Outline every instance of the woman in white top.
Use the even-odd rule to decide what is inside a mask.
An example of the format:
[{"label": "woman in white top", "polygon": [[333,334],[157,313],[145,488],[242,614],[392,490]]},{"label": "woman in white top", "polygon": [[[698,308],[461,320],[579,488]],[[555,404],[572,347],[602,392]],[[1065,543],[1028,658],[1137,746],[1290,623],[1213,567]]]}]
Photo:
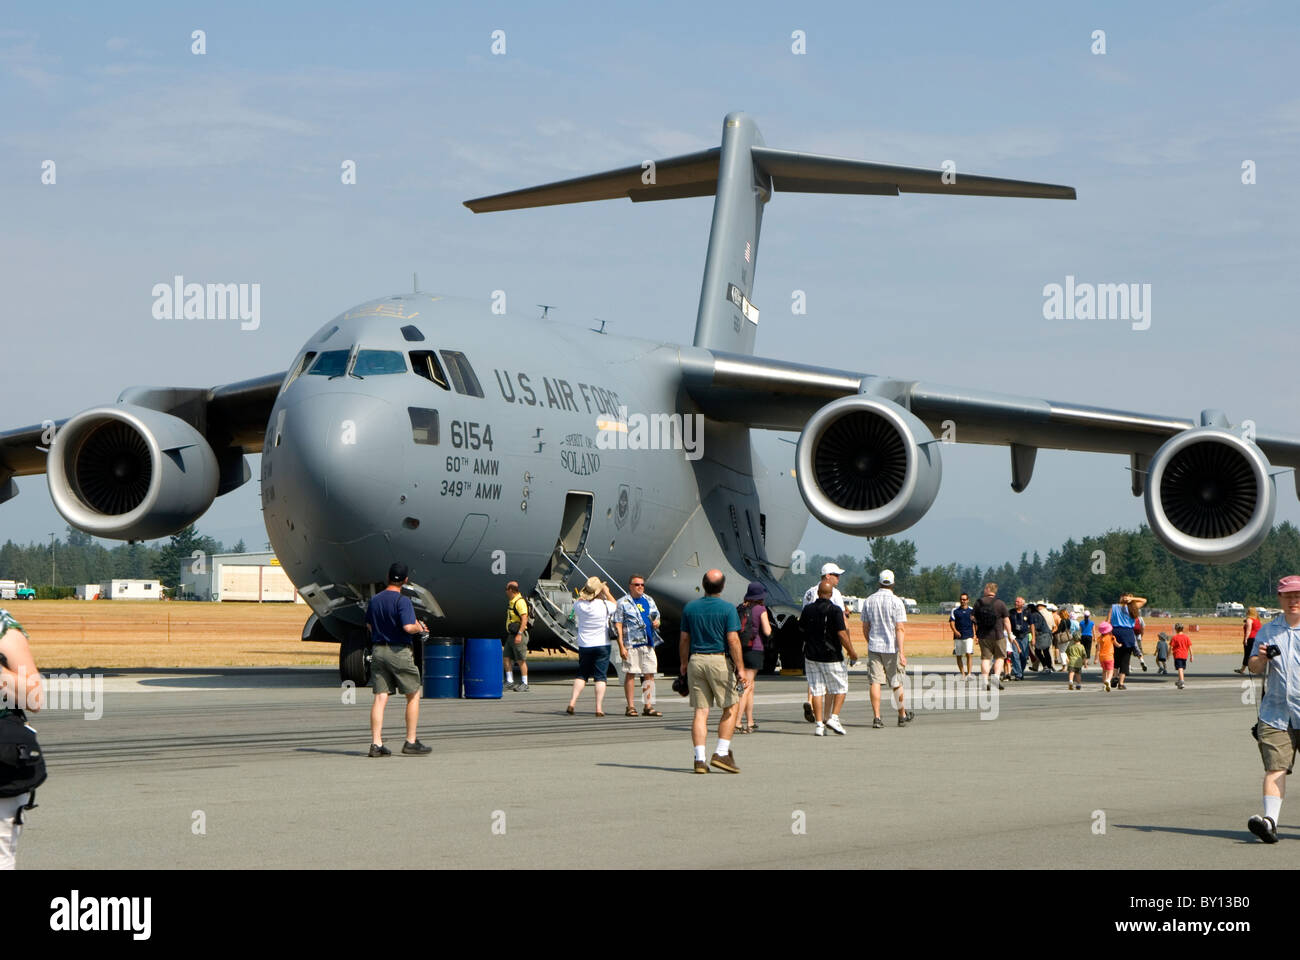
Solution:
[{"label": "woman in white top", "polygon": [[579,673],[574,683],[571,699],[566,709],[567,714],[574,715],[578,697],[589,679],[594,681],[596,693],[596,717],[604,717],[603,707],[610,652],[609,624],[617,605],[607,585],[594,575],[588,579],[574,604],[575,617],[578,637]]}]

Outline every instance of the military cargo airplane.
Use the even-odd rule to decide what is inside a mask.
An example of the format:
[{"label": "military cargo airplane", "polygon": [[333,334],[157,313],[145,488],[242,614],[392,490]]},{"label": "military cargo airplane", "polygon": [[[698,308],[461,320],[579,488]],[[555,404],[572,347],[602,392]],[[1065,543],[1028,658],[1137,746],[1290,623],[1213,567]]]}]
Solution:
[{"label": "military cargo airplane", "polygon": [[[1073,200],[1070,187],[896,166],[766,147],[752,118],[736,112],[725,117],[720,147],[465,202],[474,213],[619,198],[640,202],[713,195],[715,201],[693,344],[666,343],[496,315],[483,303],[417,293],[384,297],[347,310],[309,337],[287,370],[210,388],[138,387],[56,424],[52,441],[39,426],[0,432],[0,502],[16,495],[15,477],[45,472],[54,505],[71,526],[100,537],[135,540],[163,537],[191,524],[218,497],[251,479],[245,454],[261,452],[261,495],[268,538],[311,610],[303,638],[339,642],[341,676],[364,681],[363,608],[395,558],[410,565],[414,605],[440,635],[459,637],[501,633],[504,582],[519,580],[542,627],[567,645],[572,589],[591,574],[620,586],[641,572],[671,624],[711,566],[728,574],[727,597],[738,600],[749,579],[764,582],[780,627],[788,633],[799,608],[781,584],[810,514],[836,530],[872,537],[903,531],[923,517],[940,487],[943,424],[956,424],[953,441],[1007,446],[1013,491],[1026,489],[1039,447],[1127,454],[1150,527],[1171,552],[1194,561],[1227,562],[1253,552],[1271,528],[1276,502],[1272,464],[1300,464],[1300,438],[1239,434],[1220,411],[1205,410],[1198,421],[1105,409],[754,356],[759,310],[752,300],[762,213],[775,191],[897,196],[901,192]],[[761,464],[751,443],[752,430],[799,431],[794,467]]]}]

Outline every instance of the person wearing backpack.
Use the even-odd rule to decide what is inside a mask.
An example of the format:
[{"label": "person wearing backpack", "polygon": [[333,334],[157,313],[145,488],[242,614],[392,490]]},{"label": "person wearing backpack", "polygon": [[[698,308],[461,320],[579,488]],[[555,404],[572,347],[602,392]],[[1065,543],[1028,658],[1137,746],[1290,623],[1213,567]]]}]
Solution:
[{"label": "person wearing backpack", "polygon": [[[5,609],[0,609],[0,723],[12,725],[16,737],[31,729],[26,726],[24,712],[37,713],[41,709],[43,698],[41,678],[33,658],[25,629]],[[0,869],[11,870],[15,868],[17,844],[22,828],[22,810],[29,809],[33,791],[26,790],[14,796],[4,796],[4,787],[19,779],[30,779],[33,771],[32,765],[6,766],[0,764],[0,838]],[[40,781],[44,780],[44,763],[42,759],[35,770]],[[30,743],[34,746],[34,737],[26,736]],[[8,730],[5,745],[9,745]]]},{"label": "person wearing backpack", "polygon": [[[518,582],[513,580],[506,584],[507,606],[506,636],[503,645],[504,689],[529,693],[527,665],[526,661],[529,638],[530,616],[527,602],[521,594]],[[520,676],[518,684],[513,679],[512,667],[514,663],[518,665]]]},{"label": "person wearing backpack", "polygon": [[981,675],[986,691],[991,687],[990,670],[1000,689],[1004,689],[1001,674],[1006,654],[1006,640],[1011,634],[1009,612],[1005,604],[996,596],[997,584],[991,581],[985,585],[983,594],[973,607],[976,627],[976,635],[981,651]]},{"label": "person wearing backpack", "polygon": [[763,664],[766,648],[766,643],[770,641],[772,630],[768,613],[765,606],[766,589],[760,581],[750,581],[743,602],[736,607],[741,626],[739,637],[741,646],[743,667],[742,674],[745,680],[745,691],[740,702],[740,718],[737,733],[746,734],[759,730],[753,716],[753,694],[757,674]]}]

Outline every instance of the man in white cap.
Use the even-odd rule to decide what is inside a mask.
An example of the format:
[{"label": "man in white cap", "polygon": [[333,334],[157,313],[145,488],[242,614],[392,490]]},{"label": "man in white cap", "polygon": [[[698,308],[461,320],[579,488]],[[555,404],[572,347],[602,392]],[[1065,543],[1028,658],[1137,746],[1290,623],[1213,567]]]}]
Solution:
[{"label": "man in white cap", "polygon": [[914,718],[913,713],[905,709],[901,671],[906,669],[907,662],[904,650],[904,624],[907,620],[905,603],[893,592],[895,577],[892,570],[884,569],[879,574],[880,588],[865,600],[861,614],[862,628],[868,647],[868,674],[870,682],[870,695],[873,712],[873,728],[878,729],[884,726],[880,713],[881,685],[887,682],[896,694],[899,714],[898,725],[902,728]]},{"label": "man in white cap", "polygon": [[[845,609],[843,597],[837,588],[840,576],[844,574],[844,569],[832,562],[826,562],[821,569],[821,578],[818,583],[810,587],[804,594],[802,608],[805,609],[818,600],[819,590],[823,584],[828,584],[831,588],[830,602],[844,615]],[[813,705],[813,698],[810,692],[808,697],[803,706],[805,722],[817,723]]]},{"label": "man in white cap", "polygon": [[1292,575],[1280,579],[1277,590],[1282,614],[1270,621],[1257,632],[1248,666],[1251,674],[1266,673],[1265,690],[1259,706],[1259,718],[1254,731],[1265,770],[1263,785],[1263,815],[1251,816],[1247,828],[1265,843],[1277,843],[1277,825],[1285,790],[1285,778],[1292,770],[1297,749],[1300,745],[1300,576]]}]

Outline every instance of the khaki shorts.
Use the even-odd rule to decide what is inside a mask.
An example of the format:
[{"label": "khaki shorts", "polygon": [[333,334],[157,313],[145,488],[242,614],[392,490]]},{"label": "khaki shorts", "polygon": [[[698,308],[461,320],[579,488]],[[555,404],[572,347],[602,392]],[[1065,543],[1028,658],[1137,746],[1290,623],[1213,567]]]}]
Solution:
[{"label": "khaki shorts", "polygon": [[868,679],[871,684],[883,684],[887,682],[891,688],[897,688],[902,686],[901,672],[898,663],[898,653],[882,653],[872,651],[868,652]]},{"label": "khaki shorts", "polygon": [[1300,730],[1281,730],[1259,721],[1256,727],[1256,732],[1260,753],[1267,773],[1285,769],[1289,775],[1293,767],[1296,752],[1300,745]]},{"label": "khaki shorts", "polygon": [[637,647],[628,647],[629,658],[623,661],[625,673],[637,675],[653,675],[658,672],[657,656],[652,645]]},{"label": "khaki shorts", "polygon": [[736,704],[739,699],[731,666],[724,654],[692,654],[687,665],[687,675],[689,687],[689,703],[693,709],[706,709],[717,706],[724,709]]},{"label": "khaki shorts", "polygon": [[517,634],[507,634],[503,642],[503,656],[507,659],[521,663],[526,661],[529,636],[527,630]]},{"label": "khaki shorts", "polygon": [[372,689],[375,694],[387,694],[398,691],[407,696],[421,691],[420,676],[415,664],[412,645],[391,646],[386,644],[375,644],[373,648],[373,657],[371,665]]},{"label": "khaki shorts", "polygon": [[1006,649],[1005,642],[1001,636],[991,639],[979,638],[979,645],[982,659],[995,660],[1005,659],[1006,655]]}]

